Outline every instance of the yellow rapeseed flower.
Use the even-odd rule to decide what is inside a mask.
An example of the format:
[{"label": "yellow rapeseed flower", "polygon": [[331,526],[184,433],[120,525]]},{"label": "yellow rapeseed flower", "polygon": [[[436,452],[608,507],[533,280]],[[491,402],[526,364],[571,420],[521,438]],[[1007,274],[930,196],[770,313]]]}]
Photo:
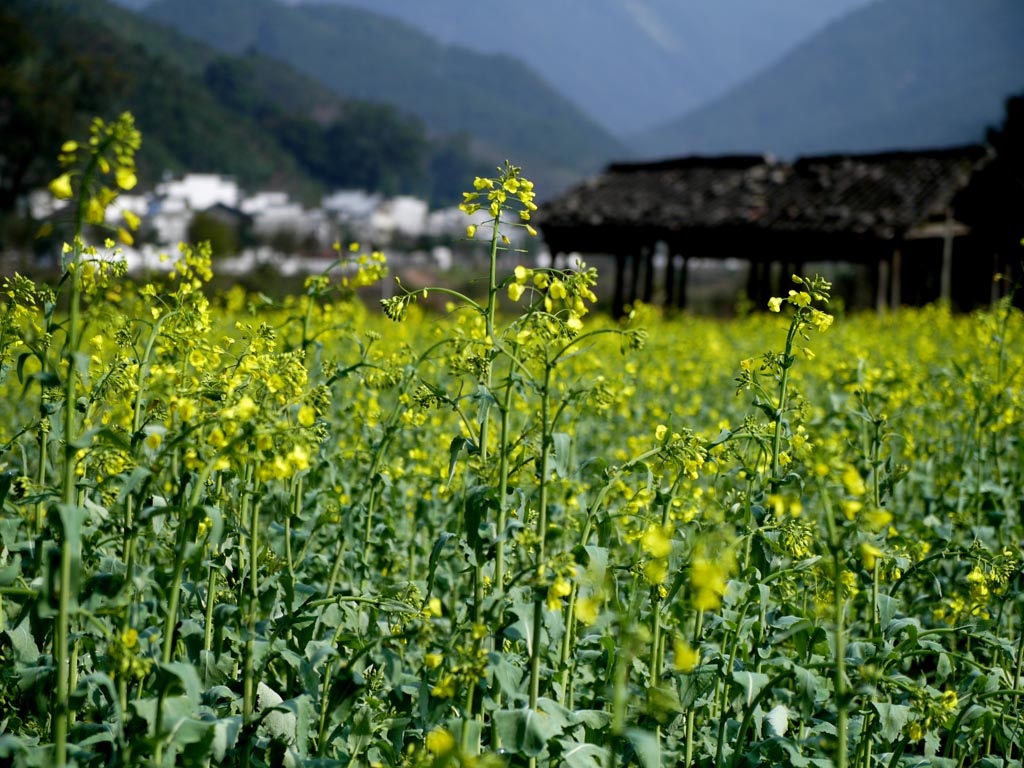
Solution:
[{"label": "yellow rapeseed flower", "polygon": [[434,669],[440,666],[443,661],[443,654],[437,653],[427,653],[424,657],[424,664],[429,669]]},{"label": "yellow rapeseed flower", "polygon": [[659,525],[650,525],[644,533],[641,539],[641,548],[650,556],[656,558],[666,558],[672,552],[672,542],[667,530]]},{"label": "yellow rapeseed flower", "polygon": [[453,751],[456,745],[453,735],[447,730],[440,727],[429,732],[426,737],[425,743],[428,750],[435,755],[440,756],[445,755]]},{"label": "yellow rapeseed flower", "polygon": [[690,584],[694,591],[693,598],[693,605],[700,610],[714,610],[720,606],[727,587],[725,570],[720,563],[714,563],[702,558],[694,561],[691,566],[690,573]]},{"label": "yellow rapeseed flower", "polygon": [[862,542],[860,546],[860,556],[866,570],[873,570],[875,566],[878,557],[884,554],[883,551],[869,542]]},{"label": "yellow rapeseed flower", "polygon": [[687,641],[682,639],[677,638],[674,643],[674,668],[678,671],[686,673],[691,672],[700,662],[700,653],[691,647]]},{"label": "yellow rapeseed flower", "polygon": [[517,282],[509,283],[508,290],[508,296],[511,301],[516,302],[521,298],[525,291],[525,288],[523,284]]},{"label": "yellow rapeseed flower", "polygon": [[69,173],[64,173],[59,176],[49,183],[49,189],[52,195],[57,199],[62,200],[68,199],[73,196],[73,191],[71,183],[71,178]]}]

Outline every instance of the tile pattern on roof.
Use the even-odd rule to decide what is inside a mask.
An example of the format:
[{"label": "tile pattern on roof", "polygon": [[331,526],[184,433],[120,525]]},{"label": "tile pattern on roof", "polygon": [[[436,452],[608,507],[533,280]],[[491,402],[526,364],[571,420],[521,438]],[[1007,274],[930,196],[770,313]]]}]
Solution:
[{"label": "tile pattern on roof", "polygon": [[688,229],[747,228],[854,235],[888,239],[900,236],[938,210],[950,205],[955,193],[966,185],[972,172],[987,156],[979,145],[940,150],[807,157],[790,164],[760,156],[692,157],[653,163],[613,164],[602,174],[586,181],[542,207],[541,226],[560,229],[640,227],[674,233]]}]

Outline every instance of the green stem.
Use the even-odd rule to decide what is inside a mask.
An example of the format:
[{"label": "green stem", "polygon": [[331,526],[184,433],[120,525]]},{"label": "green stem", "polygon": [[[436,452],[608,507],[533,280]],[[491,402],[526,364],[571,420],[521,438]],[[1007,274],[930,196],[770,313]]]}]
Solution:
[{"label": "green stem", "polygon": [[257,500],[252,503],[249,549],[249,588],[247,618],[247,633],[245,649],[243,680],[243,723],[249,723],[254,712],[255,698],[254,662],[257,609],[259,605],[259,571],[258,567],[259,551],[259,524],[260,504]]},{"label": "green stem", "polygon": [[558,682],[560,691],[557,699],[558,703],[564,706],[572,707],[572,700],[568,690],[570,686],[570,676],[569,661],[575,638],[575,609],[578,596],[578,585],[574,580],[565,610],[565,627],[561,645],[559,664]]},{"label": "green stem", "polygon": [[872,571],[871,613],[869,625],[873,630],[874,637],[881,637],[880,614],[878,604],[878,600],[880,585],[880,573],[878,560],[876,558]]},{"label": "green stem", "polygon": [[509,440],[510,416],[513,387],[511,375],[505,386],[505,395],[501,410],[500,420],[498,486],[497,534],[499,538],[495,544],[495,571],[494,584],[495,594],[500,595],[504,594],[505,560],[505,551],[503,534],[507,521],[507,503],[509,472]]},{"label": "green stem", "polygon": [[303,500],[303,476],[300,475],[295,478],[293,485],[293,502],[292,507],[285,519],[285,549],[286,561],[288,572],[293,584],[295,581],[295,573],[292,546],[291,523],[293,517],[297,519],[301,516]]},{"label": "green stem", "polygon": [[787,405],[790,370],[794,362],[792,350],[797,329],[802,321],[802,311],[798,309],[791,322],[781,363],[782,371],[779,387],[778,401],[775,416],[775,427],[772,446],[771,489],[772,493],[776,492],[781,482],[779,475],[779,459],[783,429],[783,419]]},{"label": "green stem", "polygon": [[212,651],[213,619],[216,591],[216,578],[218,570],[211,557],[208,572],[206,594],[204,637],[204,650],[206,654],[204,669],[204,684],[207,680]]},{"label": "green stem", "polygon": [[[694,747],[695,707],[695,701],[687,709],[685,737],[685,755],[683,764],[684,768],[689,768],[692,764]],[[703,616],[703,610],[698,610],[694,620],[693,646],[696,650],[700,648],[700,640],[702,632]],[[721,739],[719,739],[718,757],[717,764],[721,764]]]},{"label": "green stem", "polygon": [[[76,411],[78,380],[77,355],[82,331],[80,314],[81,290],[80,266],[81,242],[79,234],[84,217],[84,200],[85,192],[80,193],[79,210],[72,260],[68,266],[71,286],[67,336],[67,372],[64,395],[64,430],[63,503],[69,507],[76,503],[76,446],[77,426]],[[66,531],[62,531],[60,543],[59,600],[53,640],[53,655],[57,674],[53,723],[54,759],[56,767],[61,768],[67,763],[67,737],[71,719],[69,696],[72,671],[69,646],[71,585],[72,544]]]},{"label": "green stem", "polygon": [[[37,475],[37,487],[42,488],[46,487],[46,471],[48,447],[49,442],[48,437],[48,431],[40,428],[39,433],[39,463]],[[41,501],[36,504],[36,510],[34,531],[37,535],[42,533],[45,521],[45,511],[46,507],[45,502]]]},{"label": "green stem", "polygon": [[734,768],[739,765],[744,753],[742,748],[753,717],[761,702],[774,693],[780,683],[794,674],[792,670],[785,670],[777,675],[751,700],[747,702],[743,719],[736,735],[735,746],[730,764]]},{"label": "green stem", "polygon": [[175,566],[167,598],[168,602],[167,612],[165,618],[162,657],[162,662],[167,665],[172,661],[183,574],[186,566],[186,549],[196,529],[195,512],[203,488],[217,458],[215,456],[204,468],[198,477],[193,478],[193,487],[176,535]]},{"label": "green stem", "polygon": [[[549,392],[551,373],[551,367],[546,365],[543,385],[541,389],[541,414],[540,418],[541,452],[539,463],[540,476],[539,481],[538,507],[536,527],[537,545],[537,556],[535,562],[535,574],[539,579],[545,566],[547,527],[547,503],[550,448],[550,437],[548,428],[549,406]],[[534,621],[530,663],[529,705],[531,709],[535,708],[539,694],[541,643],[541,632],[545,595],[542,586],[538,585],[535,589]]]},{"label": "green stem", "polygon": [[825,508],[825,516],[833,562],[834,594],[833,610],[835,627],[834,632],[834,677],[833,684],[837,710],[836,733],[836,753],[834,761],[836,768],[847,768],[848,758],[848,712],[849,706],[845,666],[845,599],[843,593],[843,545],[835,518],[833,508],[823,483],[819,480],[819,488]]},{"label": "green stem", "polygon": [[626,711],[628,695],[628,667],[627,648],[620,647],[617,651],[613,670],[612,715],[611,730],[612,742],[609,746],[607,764],[609,768],[614,768],[616,761],[616,751],[620,744],[625,730]]}]

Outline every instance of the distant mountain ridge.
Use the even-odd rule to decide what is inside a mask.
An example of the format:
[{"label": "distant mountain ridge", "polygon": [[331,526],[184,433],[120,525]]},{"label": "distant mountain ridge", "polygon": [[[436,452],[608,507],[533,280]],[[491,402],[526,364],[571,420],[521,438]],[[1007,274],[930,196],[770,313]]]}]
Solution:
[{"label": "distant mountain ridge", "polygon": [[526,167],[526,173],[558,188],[626,152],[626,148],[547,83],[511,56],[484,54],[457,46],[445,46],[423,33],[393,19],[358,9],[334,5],[288,6],[269,0],[160,0],[145,8],[146,15],[230,54],[251,49],[280,60],[313,77],[345,97],[381,101],[396,105],[420,118],[433,133],[463,133],[469,135],[480,153],[492,155],[496,164],[507,158]]},{"label": "distant mountain ridge", "polygon": [[784,156],[842,151],[857,152],[956,145],[983,140],[986,127],[999,124],[1007,97],[1024,91],[1024,1],[1011,0],[879,0],[834,23],[776,63],[712,103],[636,137],[631,142],[647,158],[691,154],[771,152]]},{"label": "distant mountain ridge", "polygon": [[109,119],[125,109],[133,113],[144,138],[138,160],[143,184],[156,183],[165,172],[203,171],[234,175],[244,187],[284,189],[311,201],[332,187],[359,187],[386,194],[412,193],[446,206],[459,199],[467,179],[490,168],[457,137],[429,137],[421,123],[387,105],[345,99],[283,63],[250,51],[236,58],[192,40],[170,28],[102,0],[9,0],[0,11],[4,41],[0,54],[0,101],[6,106],[0,113],[0,208],[11,208],[18,194],[45,183],[56,174],[56,151],[65,138],[83,135],[93,114]]},{"label": "distant mountain ridge", "polygon": [[833,20],[871,0],[568,0],[521,0],[517,2],[486,2],[459,0],[285,0],[294,5],[349,5],[397,18],[443,41],[487,52],[506,52],[523,60],[617,136],[632,134],[699,106],[764,68]]}]

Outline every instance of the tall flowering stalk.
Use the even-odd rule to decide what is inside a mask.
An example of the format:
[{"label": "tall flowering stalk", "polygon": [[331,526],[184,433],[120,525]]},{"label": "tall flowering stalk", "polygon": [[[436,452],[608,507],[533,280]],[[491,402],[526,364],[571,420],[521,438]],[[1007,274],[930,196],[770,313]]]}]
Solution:
[{"label": "tall flowering stalk", "polygon": [[[71,716],[69,694],[76,672],[72,663],[69,634],[74,585],[73,572],[74,561],[80,559],[80,528],[86,513],[77,500],[78,404],[84,371],[80,360],[84,327],[81,312],[84,280],[95,276],[94,249],[85,246],[82,235],[86,225],[103,225],[108,205],[116,199],[119,190],[131,190],[136,184],[134,154],[142,142],[131,115],[125,114],[110,125],[98,118],[93,123],[85,147],[71,140],[62,145],[59,160],[65,171],[50,183],[50,191],[59,199],[75,199],[72,243],[64,245],[61,284],[68,289],[68,315],[64,329],[65,340],[62,350],[62,367],[64,371],[62,501],[57,510],[60,526],[60,561],[57,585],[58,605],[53,638],[53,652],[57,675],[54,696],[53,720],[54,762],[58,768],[67,763],[67,737]],[[129,244],[133,240],[128,228],[121,227],[118,235]],[[126,222],[132,230],[138,226],[138,219],[128,215]]]},{"label": "tall flowering stalk", "polygon": [[[602,380],[569,387],[557,375],[559,367],[600,333],[625,334],[631,347],[642,346],[643,336],[614,327],[585,331],[582,319],[595,299],[596,270],[579,263],[570,271],[517,265],[509,275],[499,276],[500,255],[516,251],[508,227],[518,227],[533,236],[534,186],[517,167],[507,162],[495,178],[477,178],[460,207],[468,215],[484,219],[466,227],[470,240],[485,232],[490,249],[486,301],[478,302],[452,289],[407,290],[381,302],[386,315],[396,321],[405,317],[409,304],[433,291],[456,297],[474,318],[449,340],[446,357],[451,371],[475,384],[470,395],[454,394],[425,380],[414,397],[422,407],[448,407],[458,415],[462,433],[451,441],[450,484],[459,458],[467,454],[474,484],[465,490],[463,528],[471,558],[472,600],[467,612],[471,659],[482,653],[489,626],[501,627],[512,604],[506,590],[510,579],[509,546],[513,541],[530,594],[526,695],[528,711],[535,711],[542,694],[542,660],[548,651],[542,642],[547,616],[572,604],[572,582],[577,569],[569,552],[551,550],[551,489],[557,473],[566,474],[568,435],[556,432],[573,405],[591,399],[607,402]],[[471,721],[483,719],[480,679],[466,677],[461,750],[473,752]],[[535,482],[525,503],[525,518],[510,524],[510,477],[528,462]],[[519,313],[503,323],[500,302],[503,293]],[[501,731],[493,721],[492,748],[500,747]],[[500,652],[504,639],[496,634],[490,640],[493,651]],[[476,403],[476,419],[470,417],[464,406],[466,400]],[[519,425],[514,417],[521,407],[529,416]],[[563,645],[560,657],[563,663],[568,649]],[[484,583],[490,584],[490,597],[485,596]],[[497,413],[497,431],[491,427]]]}]

